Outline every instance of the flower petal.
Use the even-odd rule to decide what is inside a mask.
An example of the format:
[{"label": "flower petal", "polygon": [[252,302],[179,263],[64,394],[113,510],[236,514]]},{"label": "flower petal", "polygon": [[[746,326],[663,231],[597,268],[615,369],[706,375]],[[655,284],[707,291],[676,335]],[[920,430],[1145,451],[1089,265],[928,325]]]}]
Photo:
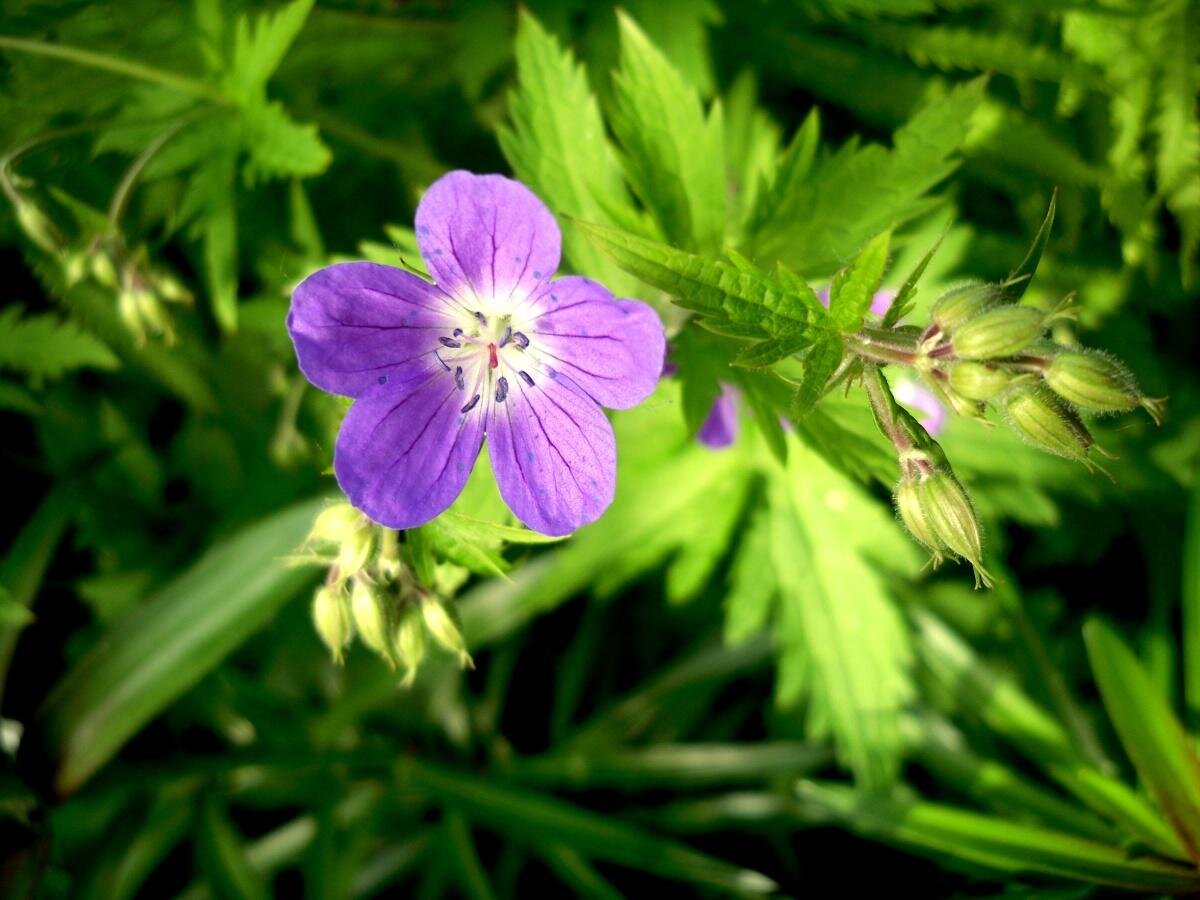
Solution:
[{"label": "flower petal", "polygon": [[564,377],[556,380],[540,377],[529,384],[522,378],[513,379],[506,401],[493,403],[488,431],[489,453],[502,497],[519,519],[532,529],[548,535],[565,535],[599,517],[613,500],[616,472],[616,450],[613,429],[599,406]]},{"label": "flower petal", "polygon": [[439,334],[447,334],[452,326],[452,301],[439,288],[402,269],[365,262],[340,263],[318,270],[299,284],[294,291],[286,323],[296,350],[300,369],[315,386],[332,393],[355,396],[402,373],[403,368],[430,355]]},{"label": "flower petal", "polygon": [[485,420],[478,407],[465,415],[461,410],[465,403],[452,375],[435,363],[404,382],[391,382],[360,395],[345,416],[335,449],[334,468],[338,483],[352,504],[375,522],[394,529],[414,528],[431,520],[447,508],[461,492],[481,447]]},{"label": "flower petal", "polygon": [[733,443],[737,436],[739,428],[738,408],[740,393],[736,387],[722,383],[722,391],[715,400],[706,419],[697,433],[697,439],[703,444],[713,449],[721,449]]},{"label": "flower petal", "polygon": [[653,392],[664,368],[665,336],[661,320],[650,306],[637,300],[618,300],[600,283],[571,275],[547,284],[531,302],[539,312],[531,331],[530,351],[544,366],[566,374],[601,405],[619,410],[637,405]]},{"label": "flower petal", "polygon": [[557,224],[546,206],[524,185],[499,175],[477,175],[464,171],[453,171],[434,182],[420,201],[415,218],[418,243],[429,271],[445,291],[464,300],[514,297],[521,299],[558,270],[562,238]]}]

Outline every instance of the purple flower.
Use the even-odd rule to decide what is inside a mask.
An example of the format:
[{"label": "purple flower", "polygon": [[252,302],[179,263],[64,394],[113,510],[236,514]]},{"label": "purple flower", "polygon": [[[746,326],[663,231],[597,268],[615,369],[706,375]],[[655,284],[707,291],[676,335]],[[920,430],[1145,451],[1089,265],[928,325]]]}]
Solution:
[{"label": "purple flower", "polygon": [[641,302],[615,299],[603,285],[579,276],[551,280],[560,262],[561,233],[551,213],[525,186],[504,177],[455,171],[431,185],[416,211],[416,232],[423,259],[436,285],[400,269],[364,262],[336,264],[313,273],[295,289],[287,322],[302,372],[317,388],[354,398],[338,436],[334,456],[334,475],[353,505],[380,524],[401,530],[421,525],[444,511],[460,494],[486,437],[494,472],[504,501],[527,526],[545,534],[562,535],[598,518],[613,500],[616,454],[613,430],[600,406],[621,409],[637,405],[654,390],[663,362],[665,338],[656,312]]}]

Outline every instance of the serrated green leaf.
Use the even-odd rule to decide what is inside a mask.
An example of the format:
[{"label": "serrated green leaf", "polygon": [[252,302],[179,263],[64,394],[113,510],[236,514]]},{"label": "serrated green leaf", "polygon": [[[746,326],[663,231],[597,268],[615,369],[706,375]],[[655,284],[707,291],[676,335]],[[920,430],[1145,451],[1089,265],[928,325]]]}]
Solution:
[{"label": "serrated green leaf", "polygon": [[302,125],[292,120],[278,102],[252,102],[242,108],[243,129],[242,138],[247,154],[244,169],[249,184],[263,179],[297,177],[302,178],[319,174],[326,169],[332,158],[329,150],[320,139],[315,124]]},{"label": "serrated green leaf", "polygon": [[[636,218],[614,153],[605,134],[605,127],[584,71],[568,50],[563,50],[532,14],[523,9],[519,16],[515,49],[519,85],[509,98],[510,124],[498,128],[499,145],[517,177],[536,191],[554,212],[612,224]],[[633,292],[635,283],[574,228],[567,228],[563,236],[564,255],[574,270],[600,279],[618,295]]]},{"label": "serrated green leaf", "polygon": [[620,63],[613,81],[614,103],[608,120],[621,146],[626,179],[657,221],[667,239],[673,244],[714,253],[721,246],[725,225],[724,145],[719,107],[714,107],[706,118],[698,95],[627,14],[618,10],[621,47]]},{"label": "serrated green leaf", "polygon": [[974,112],[982,102],[986,80],[978,79],[951,90],[946,96],[929,104],[897,131],[891,150],[873,144],[860,148],[852,141],[813,167],[806,178],[791,185],[773,204],[769,215],[760,218],[748,244],[748,255],[760,264],[784,260],[804,276],[819,277],[831,274],[872,236],[915,217],[931,207],[927,192],[958,166],[953,155],[967,137]]},{"label": "serrated green leaf", "polygon": [[725,261],[708,259],[607,226],[594,223],[575,222],[577,226],[622,268],[648,284],[672,294],[680,306],[697,311],[718,324],[724,319],[736,326],[745,326],[748,333],[762,336],[811,340],[828,329],[828,313],[809,288],[806,293],[785,289],[781,283],[761,272],[750,271]]},{"label": "serrated green leaf", "polygon": [[747,225],[747,233],[752,236],[760,232],[781,215],[781,208],[804,189],[805,183],[813,166],[820,141],[820,122],[818,109],[813,106],[780,159],[773,178],[760,189],[757,203]]},{"label": "serrated green leaf", "polygon": [[836,275],[830,289],[830,312],[836,326],[845,334],[857,331],[870,307],[874,294],[880,286],[887,262],[891,236],[890,231],[885,231],[868,242],[851,265]]},{"label": "serrated green leaf", "polygon": [[21,307],[13,306],[0,313],[0,369],[19,371],[34,379],[57,379],[67,372],[82,368],[112,370],[119,367],[120,361],[106,345],[93,335],[82,330],[72,320],[63,320],[52,314],[46,313],[23,317]]},{"label": "serrated green leaf", "polygon": [[1088,655],[1104,704],[1125,749],[1147,789],[1178,834],[1193,860],[1200,860],[1200,763],[1181,724],[1137,659],[1112,628],[1100,620],[1094,618],[1085,625],[1084,634]]},{"label": "serrated green leaf", "polygon": [[506,577],[511,566],[500,552],[500,540],[482,537],[478,529],[472,525],[464,525],[456,520],[441,516],[413,531],[421,532],[421,539],[427,542],[437,555],[480,575]]},{"label": "serrated green leaf", "polygon": [[804,366],[803,377],[795,392],[789,407],[789,417],[795,422],[799,422],[806,418],[823,396],[829,380],[840,364],[844,353],[844,346],[839,338],[829,337],[814,343],[804,355]]},{"label": "serrated green leaf", "polygon": [[293,0],[275,11],[258,14],[252,19],[244,13],[236,22],[230,70],[227,76],[227,86],[238,98],[249,99],[261,94],[267,82],[274,73],[306,22],[314,0]]},{"label": "serrated green leaf", "polygon": [[772,524],[772,556],[781,591],[778,635],[785,657],[791,647],[799,648],[809,670],[812,700],[831,726],[841,758],[865,788],[880,788],[895,778],[901,752],[900,713],[913,695],[910,648],[906,630],[893,601],[887,595],[884,579],[863,557],[867,549],[912,572],[917,565],[914,553],[890,515],[864,494],[859,486],[831,468],[820,457],[794,439],[790,442],[787,478],[772,483],[770,497]]}]

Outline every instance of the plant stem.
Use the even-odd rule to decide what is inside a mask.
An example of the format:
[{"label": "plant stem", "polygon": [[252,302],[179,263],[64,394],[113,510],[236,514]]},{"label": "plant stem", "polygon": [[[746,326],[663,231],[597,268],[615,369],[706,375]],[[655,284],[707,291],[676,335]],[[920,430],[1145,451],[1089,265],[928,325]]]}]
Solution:
[{"label": "plant stem", "polygon": [[37,55],[46,56],[160,85],[227,105],[231,102],[224,94],[215,87],[199,80],[117,57],[80,48],[5,35],[0,35],[0,48]]}]

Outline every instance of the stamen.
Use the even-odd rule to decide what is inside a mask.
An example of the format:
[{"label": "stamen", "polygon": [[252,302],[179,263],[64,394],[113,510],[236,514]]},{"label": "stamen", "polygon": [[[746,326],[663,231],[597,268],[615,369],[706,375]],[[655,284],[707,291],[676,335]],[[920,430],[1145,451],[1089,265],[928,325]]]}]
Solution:
[{"label": "stamen", "polygon": [[452,333],[452,337],[458,337],[463,336],[464,332],[462,328],[455,328]]},{"label": "stamen", "polygon": [[497,345],[491,342],[488,346],[489,356],[489,367],[494,369],[498,367]]},{"label": "stamen", "polygon": [[475,317],[482,325],[487,326],[487,319],[485,315],[480,311],[475,311],[474,314]]},{"label": "stamen", "polygon": [[504,376],[500,376],[497,382],[496,395],[496,402],[504,402],[508,392],[508,384],[507,380]]},{"label": "stamen", "polygon": [[530,343],[528,337],[521,332],[514,332],[512,338],[519,348],[524,349],[528,347]]},{"label": "stamen", "polygon": [[512,329],[509,325],[505,330],[499,343],[499,347],[502,348],[508,344],[512,336]]},{"label": "stamen", "polygon": [[475,394],[471,400],[460,409],[460,413],[465,414],[474,408],[478,403],[480,399],[480,394]]},{"label": "stamen", "polygon": [[461,348],[462,342],[443,336],[438,338],[442,345],[448,348]]},{"label": "stamen", "polygon": [[532,387],[534,384],[534,382],[530,375],[524,370],[520,370],[518,373],[519,375],[526,384],[528,386]]},{"label": "stamen", "polygon": [[450,367],[440,356],[439,352],[435,350],[432,352],[442,366],[444,370],[449,371]]},{"label": "stamen", "polygon": [[465,390],[465,383],[463,375],[463,368],[460,366],[456,367],[454,375],[457,386],[459,390]]}]

